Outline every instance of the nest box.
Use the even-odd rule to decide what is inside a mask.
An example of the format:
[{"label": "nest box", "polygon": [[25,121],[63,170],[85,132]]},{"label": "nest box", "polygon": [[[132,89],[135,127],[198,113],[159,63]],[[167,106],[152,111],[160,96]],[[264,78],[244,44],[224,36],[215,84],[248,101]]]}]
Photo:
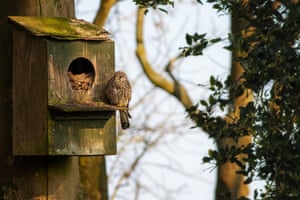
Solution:
[{"label": "nest box", "polygon": [[100,155],[115,154],[116,148],[115,111],[105,104],[105,96],[104,89],[107,82],[114,72],[114,42],[109,38],[109,34],[103,29],[82,20],[62,18],[28,17],[12,16],[8,18],[13,25],[13,146],[13,155]]}]

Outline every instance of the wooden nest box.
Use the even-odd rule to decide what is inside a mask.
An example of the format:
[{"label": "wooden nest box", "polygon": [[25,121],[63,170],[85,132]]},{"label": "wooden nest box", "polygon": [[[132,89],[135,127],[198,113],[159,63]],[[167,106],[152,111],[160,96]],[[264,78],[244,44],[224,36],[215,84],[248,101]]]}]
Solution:
[{"label": "wooden nest box", "polygon": [[105,104],[106,100],[104,91],[105,85],[114,72],[114,42],[109,38],[109,34],[103,29],[82,20],[62,18],[28,17],[12,16],[8,19],[13,25],[13,143],[13,155],[103,155],[116,154],[116,141],[115,112]]}]

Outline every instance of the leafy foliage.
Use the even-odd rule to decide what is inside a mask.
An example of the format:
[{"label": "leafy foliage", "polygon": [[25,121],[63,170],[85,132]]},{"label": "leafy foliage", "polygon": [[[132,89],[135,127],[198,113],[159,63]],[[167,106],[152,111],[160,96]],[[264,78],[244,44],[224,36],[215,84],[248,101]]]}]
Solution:
[{"label": "leafy foliage", "polygon": [[148,7],[156,8],[159,5],[166,5],[171,4],[169,5],[174,5],[174,2],[170,0],[134,0],[135,3],[141,6]]},{"label": "leafy foliage", "polygon": [[187,34],[186,33],[186,38],[185,38],[188,45],[189,46],[186,46],[179,49],[181,49],[184,56],[188,56],[192,55],[194,56],[203,55],[203,51],[208,45],[216,43],[221,41],[223,39],[219,38],[216,38],[209,40],[205,38],[206,34],[205,33],[203,34],[194,33],[193,35]]},{"label": "leafy foliage", "polygon": [[146,8],[145,14],[147,14],[148,10],[148,8],[158,9],[163,12],[167,13],[167,10],[165,8],[159,7],[161,6],[172,5],[170,6],[174,7],[174,1],[170,0],[132,0],[138,5]]},{"label": "leafy foliage", "polygon": [[[208,155],[202,161],[220,165],[228,161],[238,164],[242,168],[237,173],[247,176],[245,183],[250,183],[257,178],[266,180],[265,190],[261,191],[255,190],[254,199],[265,199],[269,200],[278,199],[300,199],[300,88],[300,28],[300,4],[296,1],[281,1],[280,6],[274,6],[276,2],[269,0],[250,0],[248,4],[244,4],[240,1],[208,0],[217,11],[231,12],[235,18],[246,22],[245,31],[252,27],[251,34],[233,33],[230,38],[231,44],[227,49],[243,52],[243,56],[235,58],[237,62],[241,63],[245,71],[242,78],[246,80],[237,87],[232,86],[228,81],[223,83],[212,77],[210,82],[212,94],[207,100],[200,100],[198,104],[188,110],[191,117],[197,120],[197,125],[209,133],[211,137],[217,140],[230,137],[236,140],[240,137],[249,135],[253,136],[253,142],[246,146],[238,147],[228,147],[214,151],[210,150]],[[253,102],[241,108],[240,118],[229,124],[214,111],[232,106],[230,98],[238,97],[245,88],[252,90],[255,98]],[[195,42],[199,42],[201,50],[190,50],[188,55],[202,55],[202,48],[207,46],[208,41],[204,38],[205,34],[200,35],[186,36],[188,46],[192,46]],[[238,159],[238,155],[245,155],[242,160]],[[231,95],[223,95],[229,93]]]},{"label": "leafy foliage", "polygon": [[228,0],[207,0],[208,3],[212,3],[213,4],[213,8],[217,10],[219,12],[227,11],[231,11],[231,7],[232,8],[237,5],[242,1]]}]

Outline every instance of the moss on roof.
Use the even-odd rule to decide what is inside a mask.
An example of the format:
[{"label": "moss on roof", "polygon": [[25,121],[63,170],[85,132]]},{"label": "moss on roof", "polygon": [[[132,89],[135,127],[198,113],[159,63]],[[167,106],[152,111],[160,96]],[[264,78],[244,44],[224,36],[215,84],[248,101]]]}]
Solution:
[{"label": "moss on roof", "polygon": [[90,23],[83,20],[64,18],[37,17],[25,16],[8,16],[9,20],[14,23],[26,29],[32,34],[36,36],[43,36],[57,39],[68,40],[109,40],[109,33],[101,27]]}]

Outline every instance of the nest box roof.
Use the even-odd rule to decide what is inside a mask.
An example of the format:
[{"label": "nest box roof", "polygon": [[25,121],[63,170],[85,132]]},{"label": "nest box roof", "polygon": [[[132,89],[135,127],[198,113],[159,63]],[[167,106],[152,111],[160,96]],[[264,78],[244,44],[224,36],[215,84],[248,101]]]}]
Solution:
[{"label": "nest box roof", "polygon": [[76,19],[64,18],[37,17],[25,16],[8,16],[9,20],[13,23],[27,30],[32,34],[36,36],[41,36],[53,38],[63,40],[98,40],[102,41],[109,40],[109,33],[103,28],[85,21]]}]

